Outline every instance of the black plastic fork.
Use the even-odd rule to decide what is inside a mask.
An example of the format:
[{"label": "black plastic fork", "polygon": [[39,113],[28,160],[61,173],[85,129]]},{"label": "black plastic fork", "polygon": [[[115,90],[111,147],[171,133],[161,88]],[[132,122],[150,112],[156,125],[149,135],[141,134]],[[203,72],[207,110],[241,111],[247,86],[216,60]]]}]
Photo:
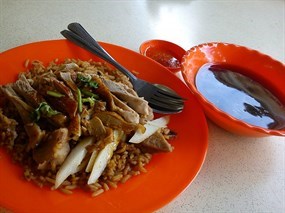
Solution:
[{"label": "black plastic fork", "polygon": [[111,64],[126,75],[130,80],[133,85],[134,89],[140,97],[144,97],[144,99],[148,101],[150,106],[155,112],[160,113],[167,114],[178,113],[182,111],[184,107],[184,102],[185,100],[172,90],[165,86],[161,85],[153,84],[138,78],[112,58],[107,51],[103,49],[99,43],[78,23],[72,23],[68,25],[68,30],[64,30],[60,33],[70,41],[87,50],[101,58]]}]

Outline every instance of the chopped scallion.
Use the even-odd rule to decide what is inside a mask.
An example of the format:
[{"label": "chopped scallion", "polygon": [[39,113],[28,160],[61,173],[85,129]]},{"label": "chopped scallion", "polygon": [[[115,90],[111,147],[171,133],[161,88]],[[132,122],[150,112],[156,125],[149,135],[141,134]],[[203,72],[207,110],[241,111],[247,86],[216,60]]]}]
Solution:
[{"label": "chopped scallion", "polygon": [[79,88],[77,88],[77,96],[78,106],[78,110],[81,114],[82,110],[82,97],[81,92]]},{"label": "chopped scallion", "polygon": [[89,75],[84,76],[80,74],[78,74],[77,77],[80,82],[85,86],[87,87],[91,87],[95,89],[98,88],[98,83],[92,80],[92,77]]},{"label": "chopped scallion", "polygon": [[98,95],[91,92],[87,90],[83,89],[81,90],[82,94],[83,94],[88,97],[93,97],[91,98],[99,99],[99,96]]},{"label": "chopped scallion", "polygon": [[91,105],[89,106],[94,106],[96,99],[93,98],[93,97],[90,97],[86,98],[82,98],[82,103],[88,103]]},{"label": "chopped scallion", "polygon": [[41,118],[42,115],[48,117],[50,117],[59,113],[58,111],[52,109],[50,105],[48,103],[44,102],[43,102],[41,103],[40,103],[39,107],[34,110],[32,114],[32,115],[36,122],[37,121]]},{"label": "chopped scallion", "polygon": [[47,95],[58,98],[65,96],[64,95],[60,93],[55,91],[49,91],[51,90],[47,91]]}]

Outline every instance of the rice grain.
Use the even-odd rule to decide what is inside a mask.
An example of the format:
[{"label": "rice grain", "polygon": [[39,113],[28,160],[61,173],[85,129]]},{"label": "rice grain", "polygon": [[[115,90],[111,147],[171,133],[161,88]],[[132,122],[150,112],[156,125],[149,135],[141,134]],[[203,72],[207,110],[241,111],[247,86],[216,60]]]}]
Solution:
[{"label": "rice grain", "polygon": [[92,193],[92,197],[98,196],[99,195],[103,193],[104,191],[104,189],[100,189]]}]

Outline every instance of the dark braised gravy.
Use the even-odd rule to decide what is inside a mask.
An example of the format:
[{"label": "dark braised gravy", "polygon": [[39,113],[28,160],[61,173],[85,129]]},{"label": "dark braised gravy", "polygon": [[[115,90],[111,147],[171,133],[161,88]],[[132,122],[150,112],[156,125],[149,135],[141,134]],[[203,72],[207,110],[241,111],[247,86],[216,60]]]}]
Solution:
[{"label": "dark braised gravy", "polygon": [[223,111],[238,119],[253,125],[270,129],[283,129],[285,126],[285,107],[270,91],[254,80],[238,72],[242,69],[225,64],[213,64],[209,63],[201,67],[198,72],[196,78],[196,86],[198,90],[207,100],[211,102]]}]

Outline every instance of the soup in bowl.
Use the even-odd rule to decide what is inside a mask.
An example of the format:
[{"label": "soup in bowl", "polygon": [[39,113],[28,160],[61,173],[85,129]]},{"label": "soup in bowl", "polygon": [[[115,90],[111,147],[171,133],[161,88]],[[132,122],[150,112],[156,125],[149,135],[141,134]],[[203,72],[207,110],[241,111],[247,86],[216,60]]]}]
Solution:
[{"label": "soup in bowl", "polygon": [[188,50],[182,60],[182,74],[185,81],[202,105],[207,116],[218,125],[231,132],[243,135],[256,137],[274,135],[285,136],[285,92],[284,88],[285,76],[285,66],[280,62],[266,55],[254,50],[241,46],[233,44],[213,42],[197,45]]}]

